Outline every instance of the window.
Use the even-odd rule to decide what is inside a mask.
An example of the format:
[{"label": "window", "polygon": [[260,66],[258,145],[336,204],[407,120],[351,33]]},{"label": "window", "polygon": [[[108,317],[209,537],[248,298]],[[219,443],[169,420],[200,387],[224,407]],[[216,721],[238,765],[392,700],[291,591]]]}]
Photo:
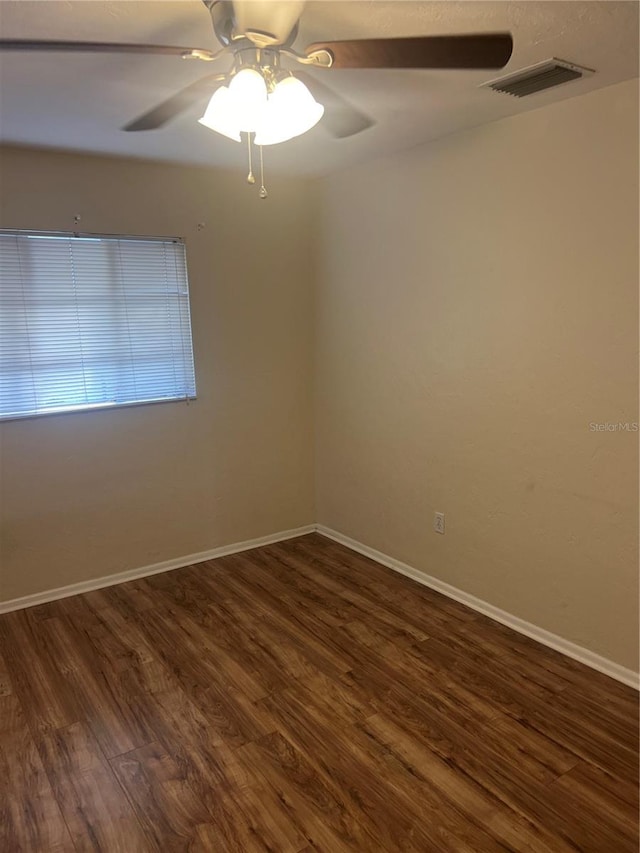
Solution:
[{"label": "window", "polygon": [[179,239],[0,231],[0,419],[18,418],[49,413],[194,398],[195,386],[185,248]]}]

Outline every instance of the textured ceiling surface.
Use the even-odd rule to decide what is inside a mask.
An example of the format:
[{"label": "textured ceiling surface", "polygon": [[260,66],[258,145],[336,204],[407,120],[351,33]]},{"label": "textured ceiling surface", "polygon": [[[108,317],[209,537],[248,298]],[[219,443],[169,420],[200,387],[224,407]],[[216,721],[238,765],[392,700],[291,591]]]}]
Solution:
[{"label": "textured ceiling surface", "polygon": [[[354,137],[336,141],[319,125],[305,136],[266,151],[270,168],[298,174],[324,174],[384,153],[416,145],[467,128],[638,76],[638,3],[631,0],[566,0],[510,2],[485,2],[481,0],[427,2],[396,0],[310,0],[304,10],[295,47],[300,50],[311,41],[325,39],[512,31],[515,45],[512,59],[503,71],[426,71],[314,70],[314,74],[376,120],[375,126]],[[219,166],[237,166],[245,159],[241,147],[197,124],[207,98],[161,130],[126,134],[120,127],[201,76],[230,68],[229,57],[214,65],[168,57],[10,52],[0,56],[0,139],[5,142]],[[147,0],[1,0],[0,5],[0,36],[6,38],[125,41],[172,44],[213,49],[218,48],[208,12],[200,0],[161,2]],[[594,75],[521,100],[477,87],[486,80],[555,56],[596,70]]]}]

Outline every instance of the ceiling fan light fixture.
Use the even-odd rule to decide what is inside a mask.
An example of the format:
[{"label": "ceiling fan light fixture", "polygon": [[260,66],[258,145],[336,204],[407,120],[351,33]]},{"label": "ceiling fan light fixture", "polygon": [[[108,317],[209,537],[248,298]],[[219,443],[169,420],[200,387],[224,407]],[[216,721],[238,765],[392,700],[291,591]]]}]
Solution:
[{"label": "ceiling fan light fixture", "polygon": [[324,107],[315,100],[303,82],[293,76],[288,76],[278,82],[268,97],[267,108],[264,113],[262,121],[256,132],[255,143],[259,145],[269,145],[281,143],[307,132],[316,125],[324,113]]},{"label": "ceiling fan light fixture", "polygon": [[291,75],[285,77],[276,83],[272,91],[268,93],[267,83],[260,72],[252,68],[243,68],[233,76],[228,86],[220,86],[212,96],[205,112],[199,123],[237,142],[241,141],[240,132],[255,133],[255,145],[272,145],[287,141],[306,132],[316,125],[324,113],[324,106],[316,101],[307,87],[302,81]]}]

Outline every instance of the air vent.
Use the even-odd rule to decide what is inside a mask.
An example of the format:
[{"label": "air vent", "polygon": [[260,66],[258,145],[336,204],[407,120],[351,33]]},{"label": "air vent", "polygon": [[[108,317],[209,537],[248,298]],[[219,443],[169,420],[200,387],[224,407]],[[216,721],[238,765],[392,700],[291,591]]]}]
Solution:
[{"label": "air vent", "polygon": [[575,65],[571,63],[553,58],[528,67],[516,72],[483,83],[480,87],[486,87],[498,92],[521,98],[593,74],[593,70]]}]

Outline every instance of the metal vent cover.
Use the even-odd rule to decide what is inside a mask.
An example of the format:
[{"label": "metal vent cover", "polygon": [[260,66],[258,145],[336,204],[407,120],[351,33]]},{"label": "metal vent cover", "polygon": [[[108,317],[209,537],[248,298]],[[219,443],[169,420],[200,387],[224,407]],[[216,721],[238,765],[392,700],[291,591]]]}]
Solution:
[{"label": "metal vent cover", "polygon": [[552,58],[501,77],[492,79],[480,85],[481,87],[488,88],[498,92],[515,96],[520,98],[593,74],[593,70],[576,65],[563,60]]}]

